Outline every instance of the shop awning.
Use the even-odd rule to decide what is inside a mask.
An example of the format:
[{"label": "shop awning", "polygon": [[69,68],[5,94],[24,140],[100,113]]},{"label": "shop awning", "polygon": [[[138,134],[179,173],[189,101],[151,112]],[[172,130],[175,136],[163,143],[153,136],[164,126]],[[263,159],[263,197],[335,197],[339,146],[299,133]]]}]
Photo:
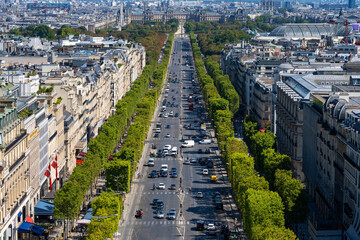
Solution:
[{"label": "shop awning", "polygon": [[37,215],[53,215],[54,204],[50,202],[44,200],[40,200],[36,206],[34,210],[36,216]]},{"label": "shop awning", "polygon": [[30,232],[31,228],[34,224],[25,222],[23,222],[18,229],[18,232],[22,233],[26,233]]},{"label": "shop awning", "polygon": [[45,230],[44,228],[37,225],[33,223],[23,222],[18,229],[17,229],[19,233],[27,233],[32,232],[32,233],[37,235],[41,235],[43,234]]},{"label": "shop awning", "polygon": [[45,229],[44,228],[39,226],[35,224],[34,224],[31,230],[34,234],[38,235],[42,235],[43,234]]}]

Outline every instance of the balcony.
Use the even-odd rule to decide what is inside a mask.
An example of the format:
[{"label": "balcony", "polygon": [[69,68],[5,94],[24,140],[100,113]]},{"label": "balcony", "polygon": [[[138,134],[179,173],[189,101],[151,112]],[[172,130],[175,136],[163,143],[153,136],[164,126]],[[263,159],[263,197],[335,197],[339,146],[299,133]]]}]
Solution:
[{"label": "balcony", "polygon": [[27,196],[27,192],[25,192],[25,193],[21,198],[20,200],[16,202],[16,203],[12,209],[10,215],[13,216],[18,209],[18,207],[20,207],[26,198]]},{"label": "balcony", "polygon": [[9,168],[9,172],[11,172],[17,165],[23,161],[25,157],[25,153],[23,153]]},{"label": "balcony", "polygon": [[27,135],[26,131],[22,132],[21,133],[18,137],[17,137],[10,143],[5,146],[5,154],[7,154],[17,145],[24,139],[25,139]]}]

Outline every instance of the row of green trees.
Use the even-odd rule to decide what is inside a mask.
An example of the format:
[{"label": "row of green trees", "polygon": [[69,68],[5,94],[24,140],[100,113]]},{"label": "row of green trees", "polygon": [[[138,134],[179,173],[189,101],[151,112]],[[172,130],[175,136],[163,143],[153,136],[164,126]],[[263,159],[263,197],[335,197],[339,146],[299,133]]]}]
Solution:
[{"label": "row of green trees", "polygon": [[194,33],[198,34],[198,39],[201,50],[206,56],[211,55],[219,55],[224,47],[224,44],[232,43],[237,42],[243,40],[247,41],[250,37],[250,35],[246,34],[242,29],[242,24],[238,22],[217,23],[213,22],[199,22],[187,21],[184,25],[185,30],[189,33],[193,31]]},{"label": "row of green trees", "polygon": [[200,49],[197,44],[196,37],[192,31],[190,34],[190,38],[194,56],[196,70],[197,74],[205,101],[213,124],[217,130],[216,132],[219,142],[225,141],[229,137],[233,137],[234,135],[232,119],[233,115],[232,111],[229,110],[229,101],[221,97],[215,85],[212,77],[207,74],[205,68]]},{"label": "row of green trees", "polygon": [[236,114],[239,108],[239,96],[231,82],[228,75],[224,75],[222,70],[220,69],[220,65],[209,56],[207,56],[205,62],[205,64],[207,71],[214,81],[214,83],[218,90],[220,95],[229,102],[229,107],[230,111],[234,114]]},{"label": "row of green trees", "polygon": [[[233,188],[236,200],[241,210],[244,214],[245,228],[250,239],[296,239],[295,233],[285,227],[284,208],[282,200],[278,193],[269,190],[269,182],[256,171],[254,158],[249,156],[247,147],[245,143],[239,140],[234,138],[233,129],[233,125],[231,119],[233,114],[228,108],[230,103],[225,99],[221,98],[214,84],[214,80],[206,73],[204,64],[201,58],[201,52],[197,44],[195,35],[191,31],[190,38],[194,54],[196,69],[206,104],[216,130],[216,134],[222,153],[224,162],[227,166],[227,172]],[[260,147],[254,143],[253,146],[260,151]]]},{"label": "row of green trees", "polygon": [[289,156],[276,152],[276,142],[275,135],[269,131],[264,132],[260,131],[256,122],[251,118],[247,116],[244,126],[244,139],[249,147],[249,148],[255,159],[256,168],[265,178],[269,183],[270,190],[276,191],[281,197],[284,203],[286,224],[289,225],[300,222],[305,221],[307,213],[307,196],[304,185],[302,185],[300,181],[292,177],[291,166],[291,159]]},{"label": "row of green trees", "polygon": [[[104,168],[110,154],[112,154],[115,147],[131,120],[135,112],[137,105],[143,98],[148,90],[149,84],[157,67],[157,61],[154,59],[147,63],[143,71],[141,77],[135,80],[132,87],[119,102],[116,107],[117,109],[115,115],[110,117],[106,123],[102,125],[98,135],[88,144],[88,150],[86,158],[84,162],[75,168],[69,179],[56,194],[54,201],[55,206],[54,211],[55,219],[68,221],[77,217],[79,213],[80,207],[85,199],[86,195],[96,178]],[[158,45],[156,51],[156,55],[159,56],[162,45]],[[157,38],[162,39],[165,34],[157,33]]]},{"label": "row of green trees", "polygon": [[[106,172],[106,185],[109,190],[130,192],[130,182],[142,153],[145,140],[151,123],[151,119],[155,110],[156,104],[162,88],[163,83],[165,78],[170,57],[170,54],[174,37],[174,33],[171,33],[168,38],[164,51],[163,62],[159,65],[155,65],[150,81],[154,87],[150,90],[144,90],[142,96],[134,104],[136,116],[133,119],[133,123],[127,128],[127,136],[120,151],[113,155],[113,160],[108,162],[105,164]],[[116,217],[107,218],[92,222],[88,229],[89,239],[102,239],[111,238],[117,229],[120,214]],[[112,210],[113,205],[107,205],[107,202],[102,202],[106,205],[103,206],[107,213]],[[100,197],[105,193],[105,198],[109,193],[104,192]],[[123,105],[116,110],[123,109]],[[98,217],[103,215],[94,215]]]}]

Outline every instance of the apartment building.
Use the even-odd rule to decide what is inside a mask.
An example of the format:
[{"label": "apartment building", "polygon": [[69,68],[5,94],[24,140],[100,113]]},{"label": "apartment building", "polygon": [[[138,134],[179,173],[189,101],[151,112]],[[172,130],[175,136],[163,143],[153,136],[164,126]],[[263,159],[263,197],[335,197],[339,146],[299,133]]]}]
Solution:
[{"label": "apartment building", "polygon": [[29,153],[27,152],[28,142],[28,135],[24,127],[24,122],[18,117],[16,109],[16,99],[0,99],[0,122],[1,140],[0,155],[2,160],[0,178],[1,176],[0,195],[0,202],[1,206],[0,211],[0,234],[3,239],[17,239],[16,229],[19,227],[24,218],[28,213],[28,208],[27,204],[32,191],[30,184],[30,170]]}]

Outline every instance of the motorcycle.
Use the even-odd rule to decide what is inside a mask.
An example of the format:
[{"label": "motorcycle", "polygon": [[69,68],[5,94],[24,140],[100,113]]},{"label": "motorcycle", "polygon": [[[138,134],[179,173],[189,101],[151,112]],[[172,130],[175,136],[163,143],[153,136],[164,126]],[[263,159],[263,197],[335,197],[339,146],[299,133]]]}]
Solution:
[{"label": "motorcycle", "polygon": [[143,213],[142,209],[140,209],[136,211],[136,213],[135,217],[138,218],[142,218]]}]

